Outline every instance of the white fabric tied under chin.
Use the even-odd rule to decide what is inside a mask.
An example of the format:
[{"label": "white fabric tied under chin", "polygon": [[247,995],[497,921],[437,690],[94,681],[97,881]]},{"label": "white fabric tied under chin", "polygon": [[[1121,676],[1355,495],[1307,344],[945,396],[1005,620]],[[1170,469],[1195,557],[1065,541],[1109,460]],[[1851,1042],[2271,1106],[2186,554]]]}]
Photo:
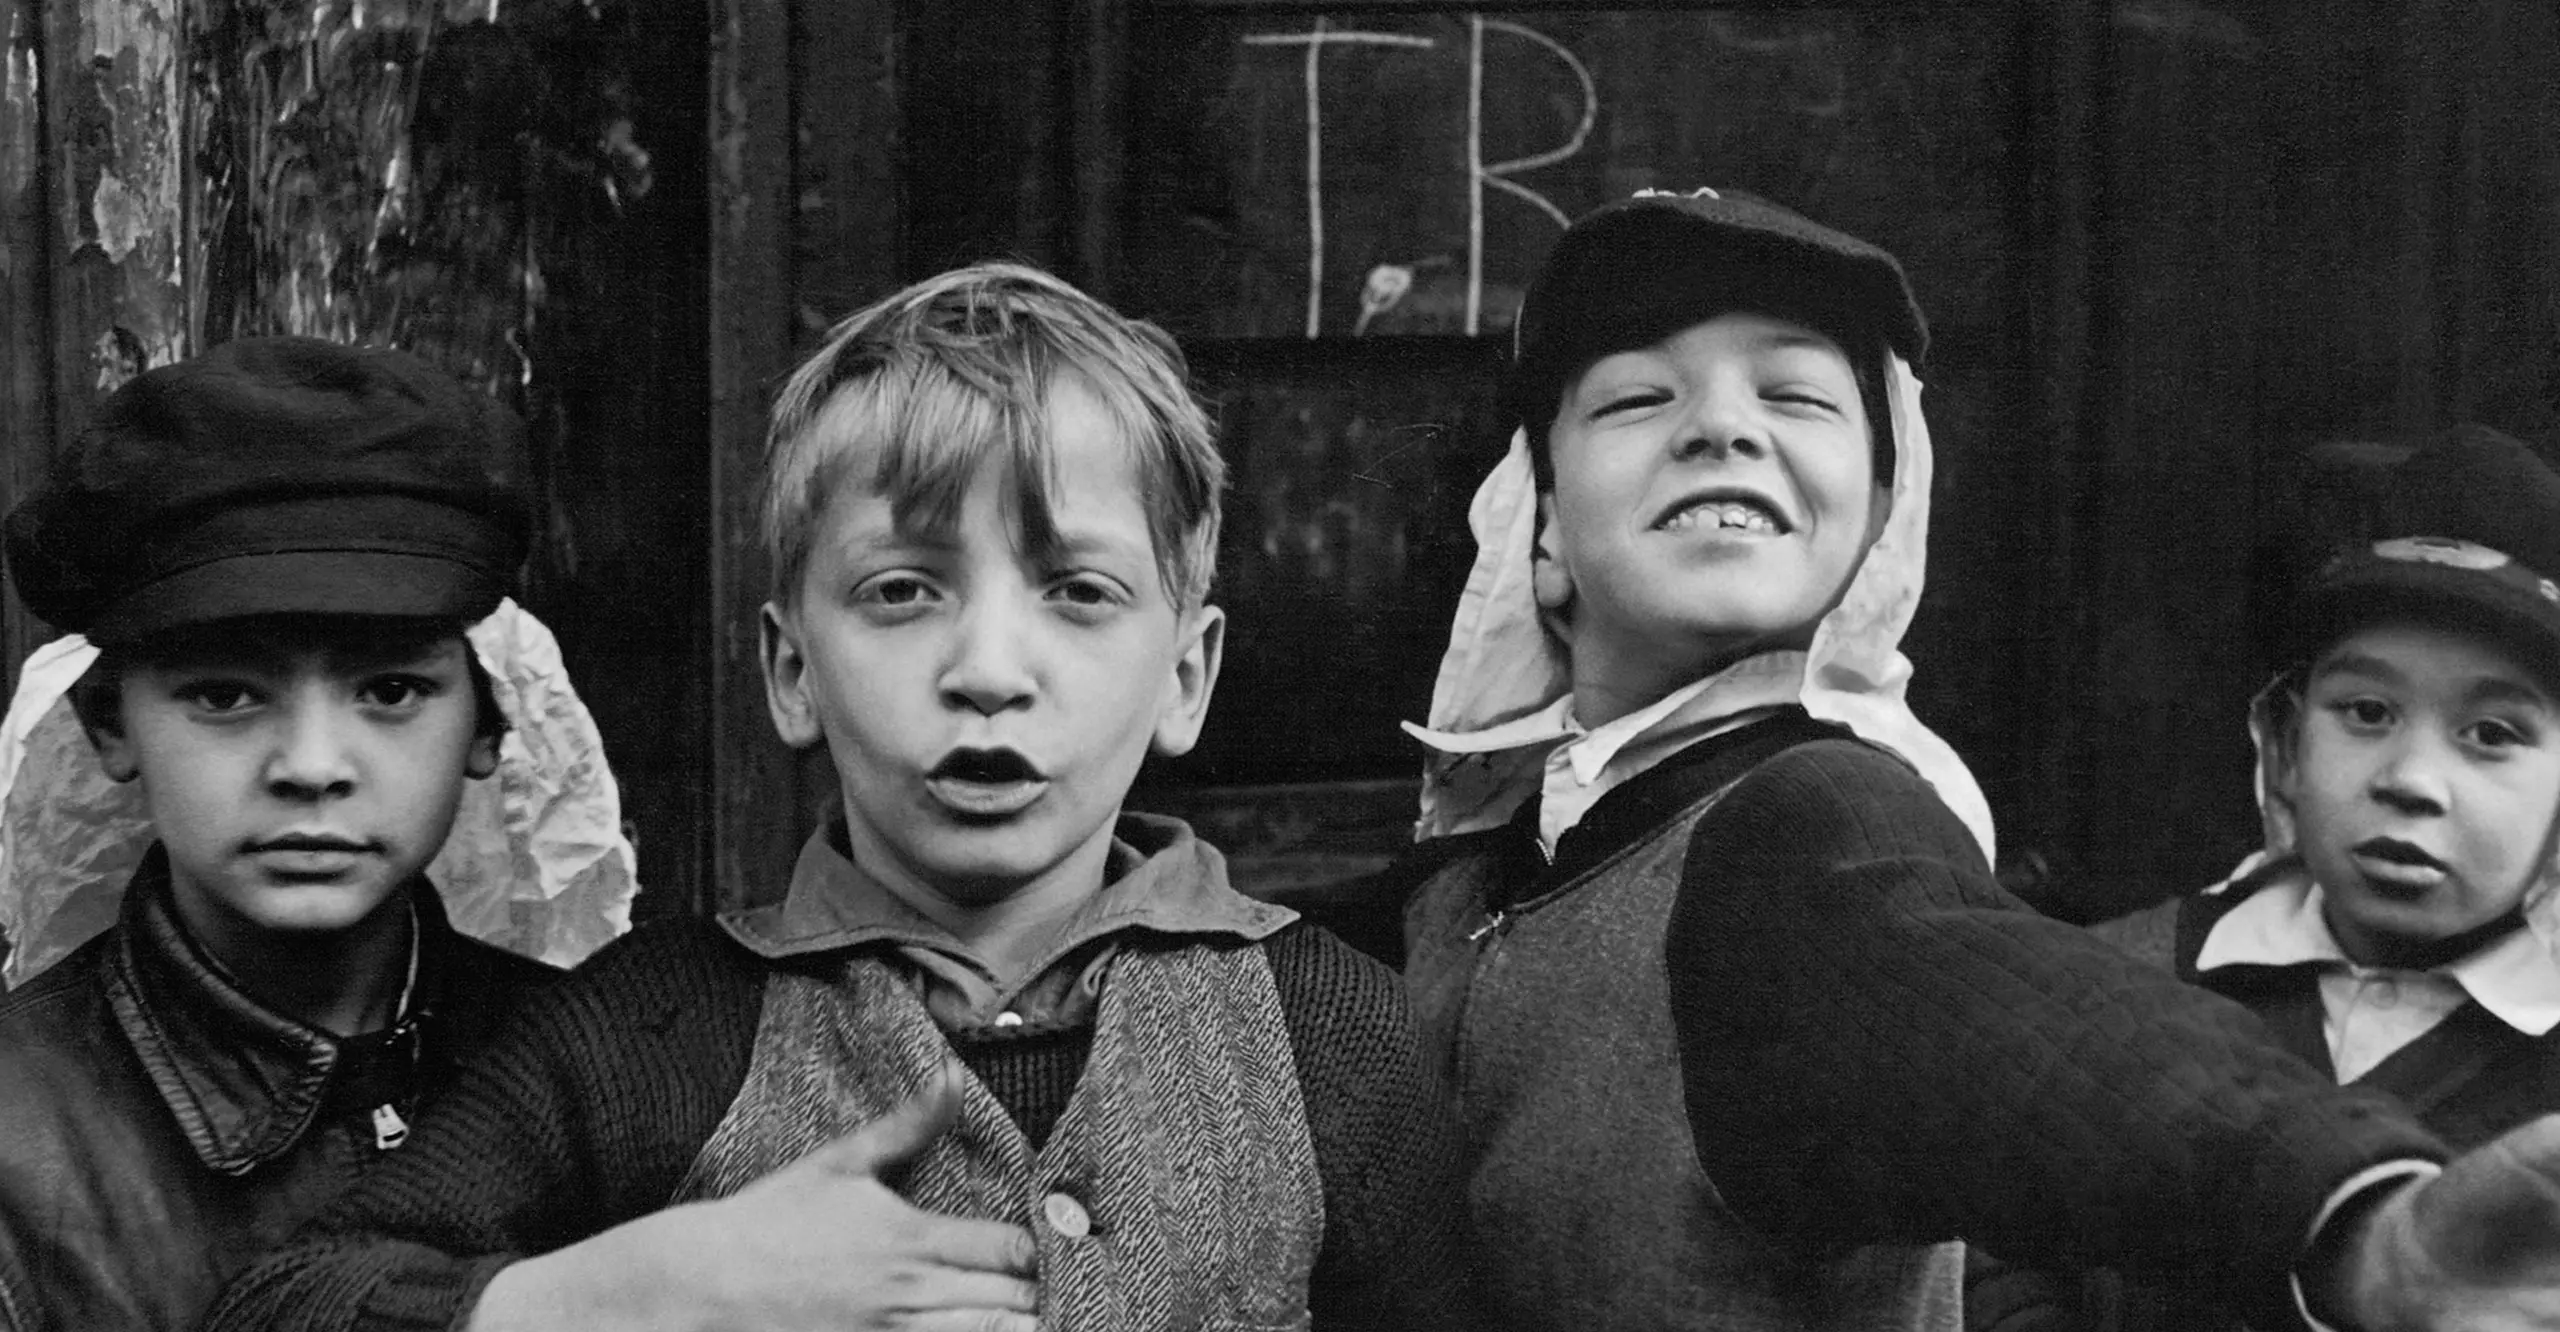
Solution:
[{"label": "white fabric tied under chin", "polygon": [[[428,870],[455,928],[472,937],[559,965],[570,966],[628,928],[636,881],[635,853],[622,827],[618,790],[592,718],[571,685],[548,627],[510,600],[466,632],[510,727],[502,743],[498,770],[487,779],[466,781],[451,833]],[[115,923],[128,879],[154,838],[138,784],[109,780],[70,706],[68,691],[100,654],[83,636],[71,635],[48,643],[29,656],[0,732],[0,929],[11,945],[0,979],[14,988]]]},{"label": "white fabric tied under chin", "polygon": [[[1572,689],[1566,646],[1544,624],[1531,586],[1537,494],[1524,430],[1473,497],[1469,520],[1479,551],[1458,605],[1425,727],[1406,726],[1439,749],[1426,764],[1417,839],[1499,827],[1540,785],[1545,749],[1506,747],[1498,728],[1548,708]],[[1959,755],[1912,714],[1904,698],[1912,666],[1898,648],[1923,590],[1932,457],[1917,379],[1901,356],[1888,354],[1887,395],[1896,464],[1887,517],[1836,606],[1821,619],[1806,651],[1757,655],[1727,667],[1705,687],[1713,716],[1792,702],[1904,757],[1975,835],[1988,861],[1995,855],[1994,827],[1987,802]],[[1802,670],[1771,670],[1772,657],[1799,659]]]}]

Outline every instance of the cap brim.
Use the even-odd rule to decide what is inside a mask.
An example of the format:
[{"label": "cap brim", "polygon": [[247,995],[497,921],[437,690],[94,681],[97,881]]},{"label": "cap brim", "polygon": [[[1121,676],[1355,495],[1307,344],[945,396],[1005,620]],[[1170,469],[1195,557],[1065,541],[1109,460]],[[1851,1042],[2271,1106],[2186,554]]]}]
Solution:
[{"label": "cap brim", "polygon": [[2555,693],[2560,693],[2560,589],[2518,563],[2492,571],[2358,553],[2319,579],[2297,603],[2286,646],[2288,659],[2300,662],[2362,627],[2404,618],[2464,630],[2498,643]]},{"label": "cap brim", "polygon": [[388,551],[285,551],[238,556],[206,563],[160,578],[105,607],[86,629],[91,640],[109,644],[136,641],[170,629],[249,616],[288,614],[350,615],[477,620],[492,612],[505,593],[503,581],[477,565],[435,555]]}]

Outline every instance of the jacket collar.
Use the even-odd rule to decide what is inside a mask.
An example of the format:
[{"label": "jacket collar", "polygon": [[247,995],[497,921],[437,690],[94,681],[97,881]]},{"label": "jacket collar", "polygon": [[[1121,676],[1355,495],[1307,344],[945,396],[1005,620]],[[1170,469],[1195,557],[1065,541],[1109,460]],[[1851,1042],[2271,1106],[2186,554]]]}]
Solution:
[{"label": "jacket collar", "polygon": [[[175,912],[165,848],[155,843],[138,867],[125,895],[118,936],[106,970],[106,987],[116,1019],[198,1158],[216,1172],[239,1176],[295,1148],[327,1104],[333,1078],[351,1045],[381,1043],[382,1037],[339,1038],[269,1009],[237,987],[197,944]],[[437,894],[422,876],[407,889],[415,914],[415,976],[408,1010],[392,1035],[410,1042],[439,994],[453,936]]]},{"label": "jacket collar", "polygon": [[[1227,935],[1259,941],[1296,919],[1295,911],[1243,896],[1229,885],[1222,855],[1175,818],[1126,812],[1120,816],[1100,889],[1078,911],[1031,972],[1036,975],[1095,939],[1133,928],[1178,935]],[[805,842],[783,902],[722,913],[719,922],[738,942],[764,958],[777,960],[880,942],[922,948],[967,961],[981,973],[989,970],[967,945],[906,903],[853,863],[844,850],[843,815],[838,810]]]}]

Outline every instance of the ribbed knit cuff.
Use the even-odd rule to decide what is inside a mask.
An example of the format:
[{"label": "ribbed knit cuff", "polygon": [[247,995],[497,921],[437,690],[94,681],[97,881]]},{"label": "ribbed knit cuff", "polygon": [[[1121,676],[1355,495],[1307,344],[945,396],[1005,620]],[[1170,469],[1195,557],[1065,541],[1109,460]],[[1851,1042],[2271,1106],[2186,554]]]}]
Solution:
[{"label": "ribbed knit cuff", "polygon": [[344,1274],[348,1284],[362,1289],[360,1326],[386,1331],[415,1329],[419,1332],[458,1332],[466,1326],[483,1292],[499,1271],[519,1260],[516,1255],[492,1255],[459,1261],[418,1245],[384,1245],[372,1262],[348,1265],[357,1269]]}]

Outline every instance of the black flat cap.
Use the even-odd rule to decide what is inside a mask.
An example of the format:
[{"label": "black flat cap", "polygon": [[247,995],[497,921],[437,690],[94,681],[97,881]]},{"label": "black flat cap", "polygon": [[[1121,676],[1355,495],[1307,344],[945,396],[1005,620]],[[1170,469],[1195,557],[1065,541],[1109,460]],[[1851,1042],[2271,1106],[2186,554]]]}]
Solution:
[{"label": "black flat cap", "polygon": [[402,352],[295,337],[237,339],[191,360],[143,373],[107,397],[91,423],[53,462],[45,484],[8,514],[4,524],[8,573],[31,611],[56,626],[107,643],[132,641],[178,626],[259,614],[314,613],[478,619],[506,595],[530,545],[531,501],[524,430],[512,413],[433,366]]},{"label": "black flat cap", "polygon": [[1899,262],[1885,250],[1746,192],[1707,190],[1684,193],[1649,191],[1598,209],[1566,229],[1525,292],[1515,330],[1514,359],[1505,386],[1506,405],[1518,421],[1552,411],[1569,379],[1600,357],[1658,342],[1683,328],[1727,311],[1749,309],[1804,324],[1853,350],[1881,343],[1918,367],[1928,350],[1927,325]]}]

